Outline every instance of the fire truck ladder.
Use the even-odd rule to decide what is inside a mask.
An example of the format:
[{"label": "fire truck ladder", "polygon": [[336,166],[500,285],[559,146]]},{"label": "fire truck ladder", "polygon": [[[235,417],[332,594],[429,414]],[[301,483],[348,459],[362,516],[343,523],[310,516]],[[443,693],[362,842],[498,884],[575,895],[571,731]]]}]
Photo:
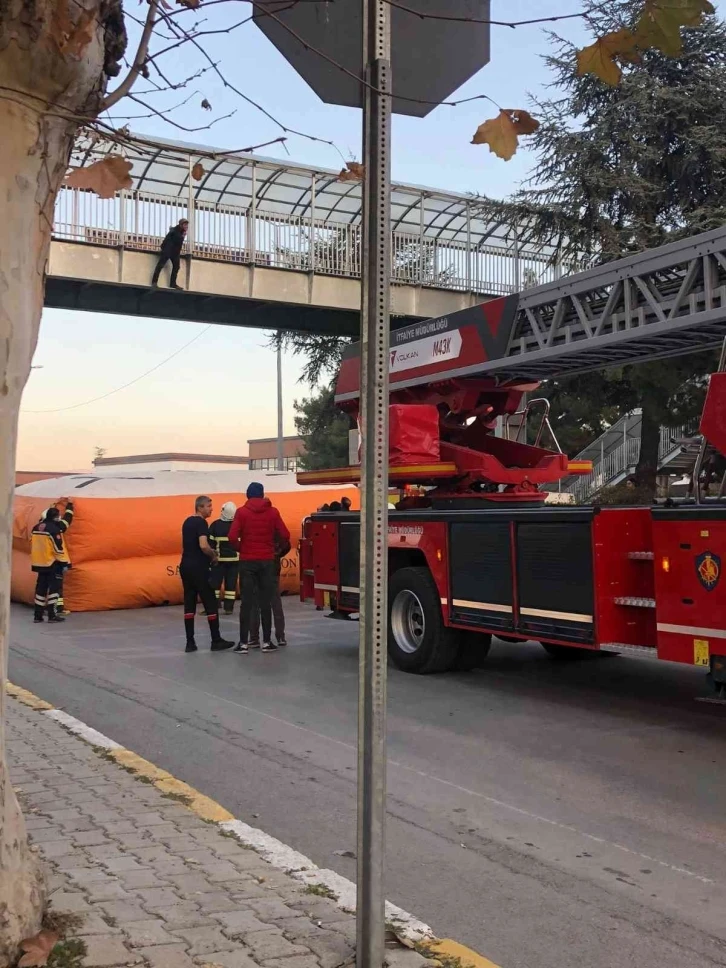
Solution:
[{"label": "fire truck ladder", "polygon": [[[502,379],[542,380],[650,359],[659,359],[718,347],[726,334],[726,226],[653,249],[519,293],[516,313],[505,352],[499,357],[476,365],[476,373],[495,375]],[[456,375],[464,375],[469,368],[464,368]]]}]

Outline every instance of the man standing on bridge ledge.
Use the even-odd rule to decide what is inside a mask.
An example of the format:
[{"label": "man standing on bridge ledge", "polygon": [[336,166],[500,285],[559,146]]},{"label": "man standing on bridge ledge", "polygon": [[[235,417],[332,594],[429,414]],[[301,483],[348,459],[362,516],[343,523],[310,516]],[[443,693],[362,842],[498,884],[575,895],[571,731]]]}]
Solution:
[{"label": "man standing on bridge ledge", "polygon": [[170,288],[178,290],[184,289],[177,284],[177,278],[180,267],[180,255],[186,236],[189,224],[187,219],[181,219],[177,225],[170,229],[163,241],[160,248],[160,255],[156,265],[152,279],[152,286],[157,287],[161,271],[169,260],[172,264],[172,268],[170,280]]}]

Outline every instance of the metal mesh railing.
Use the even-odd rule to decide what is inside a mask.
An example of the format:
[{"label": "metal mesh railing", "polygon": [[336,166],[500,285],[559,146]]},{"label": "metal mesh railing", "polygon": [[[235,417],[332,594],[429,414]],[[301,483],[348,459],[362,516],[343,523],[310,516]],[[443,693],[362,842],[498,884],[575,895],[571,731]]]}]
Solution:
[{"label": "metal mesh railing", "polygon": [[[594,462],[591,474],[577,479],[567,490],[574,495],[576,503],[584,503],[602,488],[611,484],[636,465],[640,454],[640,437],[629,437],[619,446],[599,460]],[[670,453],[681,446],[680,441],[692,434],[694,427],[684,426],[660,428],[659,461],[663,461]]]},{"label": "metal mesh railing", "polygon": [[[248,209],[197,201],[188,204],[177,197],[138,191],[124,191],[109,199],[101,199],[91,192],[65,187],[58,193],[53,238],[155,253],[169,228],[185,217],[191,222],[184,253],[199,258],[242,264],[253,264],[360,279],[361,271],[361,241],[359,224],[280,214],[264,210],[261,204]],[[579,267],[554,267],[543,253],[498,245],[468,244],[394,231],[391,248],[393,283],[501,295],[548,282]]]}]

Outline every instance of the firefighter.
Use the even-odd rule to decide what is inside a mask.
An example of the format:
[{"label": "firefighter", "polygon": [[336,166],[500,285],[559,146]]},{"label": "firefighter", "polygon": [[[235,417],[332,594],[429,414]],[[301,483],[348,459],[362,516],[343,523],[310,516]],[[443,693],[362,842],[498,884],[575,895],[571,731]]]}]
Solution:
[{"label": "firefighter", "polygon": [[184,287],[177,285],[177,278],[180,267],[180,258],[189,224],[187,219],[181,219],[178,224],[169,230],[160,247],[160,254],[152,278],[152,286],[157,287],[160,274],[167,262],[171,260],[172,266],[170,281],[170,288],[180,290]]},{"label": "firefighter", "polygon": [[209,529],[209,544],[218,555],[218,562],[211,568],[210,582],[215,592],[218,602],[221,598],[221,590],[224,583],[224,613],[229,615],[233,613],[239,569],[239,552],[229,544],[229,532],[236,510],[236,505],[230,501],[222,505],[219,519],[212,523]]},{"label": "firefighter", "polygon": [[65,506],[63,516],[56,505],[48,509],[33,530],[31,537],[31,566],[33,571],[37,573],[34,620],[37,623],[43,622],[46,608],[49,622],[61,622],[66,619],[58,612],[59,591],[62,587],[63,572],[70,567],[70,559],[64,537],[73,520],[73,503],[67,499],[60,499]]},{"label": "firefighter", "polygon": [[217,565],[217,555],[209,543],[209,532],[207,522],[212,513],[212,499],[205,495],[200,495],[195,502],[195,514],[187,518],[182,525],[182,556],[179,571],[183,586],[184,616],[184,623],[186,635],[186,645],[185,652],[192,653],[198,651],[194,635],[194,626],[196,603],[199,596],[207,614],[211,637],[211,652],[221,651],[232,647],[235,643],[223,639],[220,633],[217,601],[210,585],[209,573],[210,565]]}]

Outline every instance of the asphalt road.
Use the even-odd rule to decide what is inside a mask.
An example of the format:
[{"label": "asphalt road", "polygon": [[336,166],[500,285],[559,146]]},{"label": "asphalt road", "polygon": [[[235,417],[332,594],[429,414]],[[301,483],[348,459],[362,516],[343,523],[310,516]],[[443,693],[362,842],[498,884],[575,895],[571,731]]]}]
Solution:
[{"label": "asphalt road", "polygon": [[[389,795],[387,892],[390,899],[432,925],[439,933],[472,946],[503,968],[702,968],[726,962],[726,708],[694,702],[703,685],[697,669],[626,657],[604,657],[568,664],[555,663],[537,646],[495,643],[485,669],[465,674],[421,678],[389,670]],[[286,600],[290,647],[272,655],[184,654],[180,608],[74,615],[62,627],[34,626],[29,609],[12,607],[10,677],[224,804],[234,814],[354,880],[355,861],[337,852],[355,850],[357,624],[327,620],[309,606]],[[231,636],[236,620],[222,619]]]}]

